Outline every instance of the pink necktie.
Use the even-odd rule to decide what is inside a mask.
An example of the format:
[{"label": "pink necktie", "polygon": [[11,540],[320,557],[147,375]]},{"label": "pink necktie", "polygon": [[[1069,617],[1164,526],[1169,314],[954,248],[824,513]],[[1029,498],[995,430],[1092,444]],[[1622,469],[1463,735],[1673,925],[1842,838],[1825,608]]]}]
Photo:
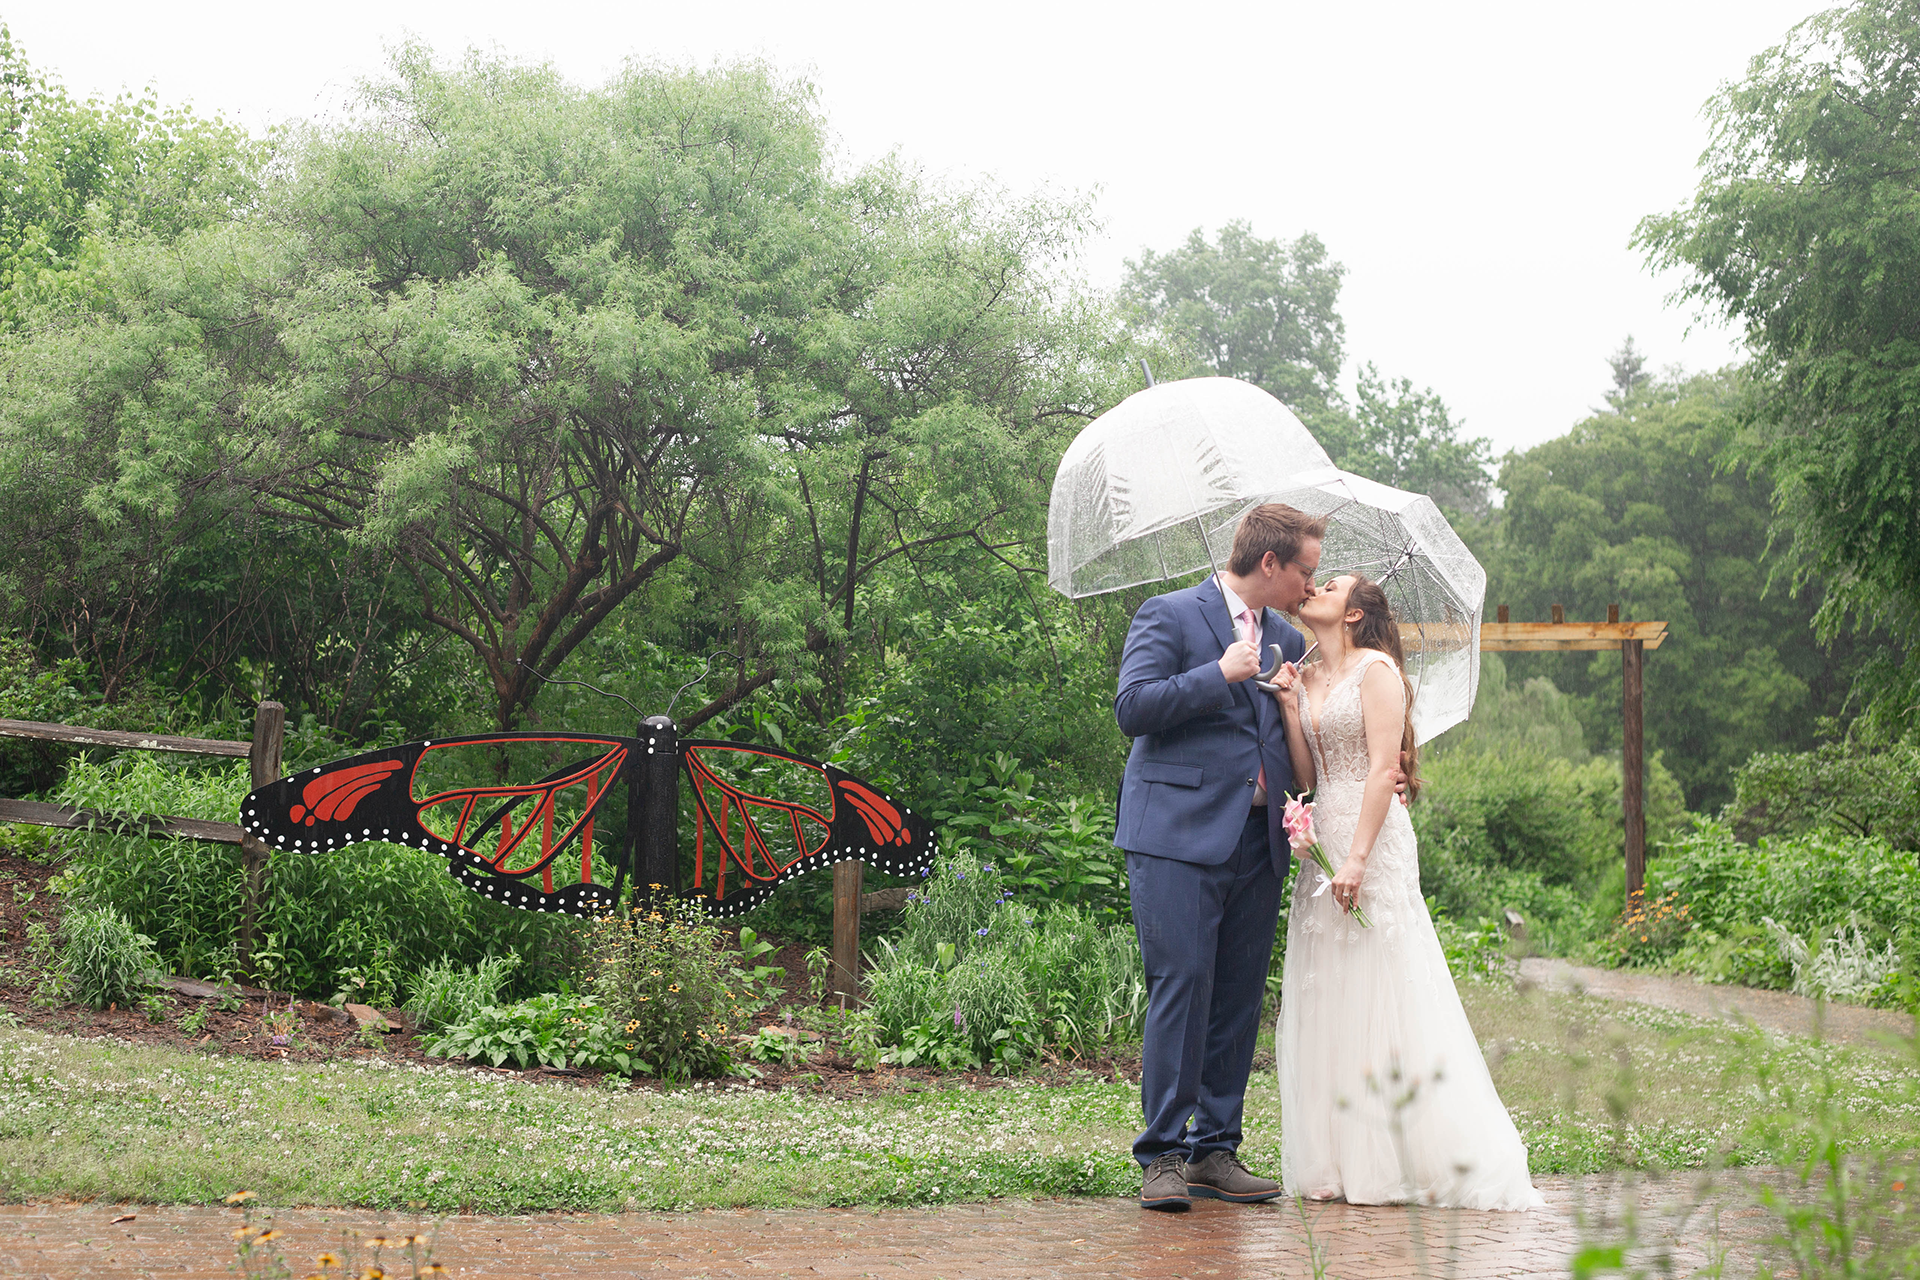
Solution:
[{"label": "pink necktie", "polygon": [[[1245,608],[1239,615],[1239,620],[1242,626],[1244,639],[1254,647],[1258,656],[1261,635],[1256,614],[1251,608]],[[1255,800],[1255,804],[1263,802],[1267,799],[1267,794],[1264,764],[1259,769]]]}]

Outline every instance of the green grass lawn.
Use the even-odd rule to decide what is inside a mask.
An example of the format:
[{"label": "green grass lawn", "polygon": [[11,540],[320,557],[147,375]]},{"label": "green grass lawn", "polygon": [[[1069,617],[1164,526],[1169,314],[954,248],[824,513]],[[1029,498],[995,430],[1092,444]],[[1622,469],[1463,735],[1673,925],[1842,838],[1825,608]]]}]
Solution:
[{"label": "green grass lawn", "polygon": [[[1094,1078],[1064,1086],[1012,1080],[999,1087],[876,1091],[854,1099],[720,1083],[671,1090],[563,1087],[480,1071],[363,1062],[288,1066],[0,1027],[0,1198],[89,1197],[199,1203],[250,1188],[269,1204],[407,1205],[484,1211],[929,1203],[1017,1195],[1134,1195],[1139,1184],[1127,1149],[1138,1123],[1138,1087]],[[1920,1135],[1920,1068],[1910,1053],[1751,1036],[1682,1015],[1581,997],[1526,993],[1490,982],[1461,989],[1538,1173],[1574,1173],[1627,1165],[1690,1167],[1773,1158],[1751,1136],[1751,1121],[1786,1102],[1782,1089],[1827,1078],[1869,1145],[1909,1145]],[[1278,1170],[1280,1115],[1272,1073],[1258,1071],[1249,1097],[1245,1157],[1256,1170]],[[1777,1071],[1776,1083],[1755,1084],[1755,1062]]]}]

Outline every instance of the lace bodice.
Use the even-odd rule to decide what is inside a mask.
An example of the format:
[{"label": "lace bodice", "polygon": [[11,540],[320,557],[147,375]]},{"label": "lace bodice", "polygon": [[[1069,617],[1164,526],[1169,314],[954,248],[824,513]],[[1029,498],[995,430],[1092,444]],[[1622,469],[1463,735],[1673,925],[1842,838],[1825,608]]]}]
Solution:
[{"label": "lace bodice", "polygon": [[[1304,735],[1313,758],[1316,775],[1314,814],[1316,832],[1337,869],[1347,855],[1358,823],[1369,763],[1361,690],[1363,673],[1374,663],[1383,663],[1398,674],[1390,656],[1376,650],[1359,650],[1353,669],[1327,691],[1315,725],[1312,705],[1303,686],[1298,691]],[[1377,925],[1388,926],[1395,910],[1420,897],[1417,849],[1406,808],[1395,799],[1370,853],[1360,903]],[[1386,916],[1375,910],[1376,901]]]}]

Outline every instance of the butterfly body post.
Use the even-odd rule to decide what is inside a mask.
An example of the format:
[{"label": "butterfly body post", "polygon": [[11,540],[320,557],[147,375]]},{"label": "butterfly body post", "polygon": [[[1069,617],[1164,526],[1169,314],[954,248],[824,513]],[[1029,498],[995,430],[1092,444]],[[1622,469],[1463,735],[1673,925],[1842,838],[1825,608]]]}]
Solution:
[{"label": "butterfly body post", "polygon": [[638,879],[637,852],[644,843],[662,849],[671,872],[653,872],[677,889],[679,820],[684,813],[693,819],[693,883],[681,893],[720,917],[738,915],[763,901],[779,883],[822,866],[854,858],[897,876],[924,878],[937,850],[932,827],[909,808],[835,766],[768,748],[723,741],[678,740],[663,717],[647,722],[667,730],[645,738],[557,732],[468,735],[403,744],[338,760],[264,785],[246,796],[239,815],[241,828],[271,850],[325,854],[377,840],[439,853],[462,886],[517,909],[587,916],[614,908],[628,879]]}]

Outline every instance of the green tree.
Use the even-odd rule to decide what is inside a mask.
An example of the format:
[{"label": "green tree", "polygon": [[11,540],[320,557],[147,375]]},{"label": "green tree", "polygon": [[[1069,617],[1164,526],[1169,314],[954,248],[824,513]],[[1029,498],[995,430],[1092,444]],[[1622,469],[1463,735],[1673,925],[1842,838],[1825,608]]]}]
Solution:
[{"label": "green tree", "polygon": [[1635,239],[1653,265],[1691,269],[1683,294],[1742,323],[1754,352],[1752,393],[1741,416],[1740,456],[1765,466],[1776,479],[1774,536],[1788,550],[1796,583],[1819,578],[1827,591],[1817,620],[1822,634],[1882,632],[1895,640],[1866,673],[1867,720],[1892,736],[1912,729],[1920,699],[1920,387],[1920,192],[1913,180],[1920,157],[1920,10],[1914,0],[1867,0],[1806,19],[1708,104],[1714,130],[1693,202],[1677,212],[1643,220]]},{"label": "green tree", "polygon": [[1487,438],[1462,438],[1461,427],[1433,388],[1416,391],[1408,378],[1389,383],[1370,362],[1359,371],[1356,381],[1356,408],[1350,433],[1329,443],[1328,448],[1338,466],[1397,488],[1427,494],[1453,517],[1484,517],[1489,509],[1491,446]]},{"label": "green tree", "polygon": [[87,511],[106,492],[123,506],[181,513],[185,495],[254,494],[261,518],[310,526],[327,583],[344,551],[366,556],[363,598],[391,564],[412,583],[411,602],[385,621],[442,632],[470,657],[491,722],[512,725],[540,688],[531,672],[559,668],[617,611],[642,605],[674,623],[658,632],[681,654],[729,650],[726,679],[682,719],[696,726],[784,676],[804,694],[831,689],[818,718],[838,716],[846,682],[836,678],[908,581],[941,557],[1010,562],[1040,529],[1052,464],[1074,427],[1114,397],[1090,350],[1113,337],[1102,316],[1056,286],[1048,264],[1079,236],[1082,211],[939,194],[891,165],[835,177],[809,89],[750,63],[696,72],[633,67],[592,91],[566,83],[549,68],[476,58],[450,69],[410,46],[347,122],[295,135],[258,214],[163,241],[123,235],[102,241],[101,289],[11,344],[4,371],[21,392],[0,425],[52,470],[85,439],[91,488],[59,494],[62,511]]},{"label": "green tree", "polygon": [[[1506,494],[1489,554],[1489,605],[1512,605],[1515,619],[1545,619],[1550,604],[1562,603],[1572,618],[1599,618],[1616,602],[1626,618],[1667,620],[1670,638],[1645,663],[1648,752],[1661,751],[1694,808],[1716,806],[1731,796],[1730,771],[1756,750],[1810,746],[1816,716],[1837,713],[1845,703],[1852,652],[1821,650],[1809,625],[1816,603],[1811,588],[1798,594],[1769,583],[1764,564],[1771,488],[1763,471],[1726,467],[1721,455],[1740,390],[1736,376],[1719,375],[1649,381],[1562,437],[1506,458],[1499,481]],[[1594,751],[1617,749],[1620,730],[1620,659],[1611,651],[1587,656],[1509,655],[1508,668],[1519,681],[1545,676],[1574,696]]]},{"label": "green tree", "polygon": [[[120,333],[96,334],[79,317],[117,286],[138,281],[107,269],[102,256],[108,240],[123,240],[148,257],[197,232],[243,215],[257,203],[257,177],[270,149],[230,125],[157,103],[152,96],[76,100],[54,79],[34,70],[0,25],[0,331],[21,329],[34,316],[46,332],[14,339],[14,350],[33,353],[0,365],[0,581],[8,601],[0,617],[84,661],[96,692],[114,702],[143,680],[153,656],[164,579],[179,553],[228,518],[214,441],[154,423],[136,424],[130,436],[169,438],[159,449],[127,449],[115,430],[81,406],[117,395],[114,373],[153,381],[150,405],[160,411],[180,389],[165,368],[166,335],[153,331],[137,350],[122,345]],[[46,376],[56,370],[72,374],[61,391],[50,391]]]},{"label": "green tree", "polygon": [[1339,466],[1396,487],[1429,494],[1454,513],[1484,515],[1489,497],[1490,445],[1483,439],[1464,439],[1441,398],[1430,388],[1416,392],[1408,378],[1389,382],[1370,362],[1357,374],[1356,407],[1350,409],[1337,384],[1343,363],[1344,322],[1336,310],[1343,269],[1310,232],[1289,243],[1256,237],[1245,220],[1224,225],[1213,243],[1197,228],[1183,245],[1164,254],[1145,249],[1137,261],[1129,261],[1120,293],[1138,343],[1167,352],[1173,363],[1164,373],[1237,377],[1270,391],[1300,417]]},{"label": "green tree", "polygon": [[1336,309],[1344,267],[1332,261],[1320,239],[1308,232],[1290,243],[1257,237],[1244,219],[1223,225],[1214,243],[1197,227],[1182,245],[1164,254],[1147,249],[1127,264],[1121,294],[1142,337],[1166,344],[1195,362],[1196,370],[1253,382],[1289,405],[1309,426],[1342,403],[1336,382],[1343,362],[1344,324]]},{"label": "green tree", "polygon": [[0,24],[0,322],[16,325],[32,303],[85,289],[87,245],[98,230],[132,227],[166,238],[237,214],[256,200],[258,171],[271,149],[223,120],[200,117],[185,107],[162,106],[151,92],[111,100],[73,98],[57,80],[34,70],[4,24]]}]

